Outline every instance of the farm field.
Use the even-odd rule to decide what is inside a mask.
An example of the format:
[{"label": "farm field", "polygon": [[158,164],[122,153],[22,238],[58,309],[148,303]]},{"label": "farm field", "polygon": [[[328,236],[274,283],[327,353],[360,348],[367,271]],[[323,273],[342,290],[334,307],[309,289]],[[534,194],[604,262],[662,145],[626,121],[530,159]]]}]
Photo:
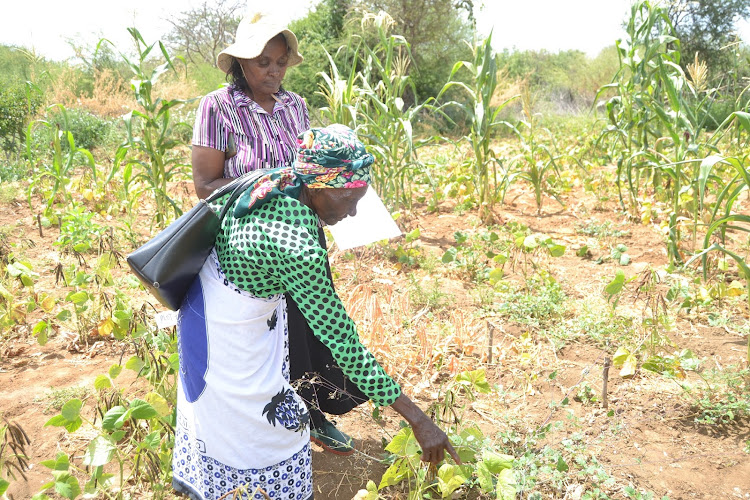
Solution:
[{"label": "farm field", "polygon": [[[724,33],[721,51],[703,56],[661,2],[634,1],[624,36],[593,61],[580,52],[494,52],[491,35],[436,57],[417,58],[392,16],[362,12],[353,24],[335,2],[326,2],[297,28],[315,66],[292,67],[283,82],[306,96],[313,126],[340,122],[353,127],[374,157],[373,184],[404,235],[344,252],[328,237],[335,286],[368,347],[403,388],[448,435],[463,461],[423,467],[414,435],[393,411],[366,404],[335,420],[355,441],[357,452],[344,458],[313,448],[315,498],[341,500],[494,499],[750,499],[750,85],[750,48]],[[51,63],[17,48],[0,46],[0,64],[20,71],[0,80],[0,495],[0,499],[176,499],[170,487],[178,355],[174,324],[128,269],[124,258],[195,203],[189,149],[198,98],[224,82],[212,59],[186,62],[183,46],[146,42],[136,28],[130,28],[135,53],[102,43],[81,66]],[[450,34],[463,42],[474,31],[460,11]],[[421,51],[436,50],[435,39],[424,41]],[[418,62],[436,71],[411,71]]]},{"label": "farm field", "polygon": [[[419,229],[419,236],[411,245],[425,261],[436,261],[430,270],[403,264],[376,246],[347,253],[330,248],[337,287],[358,324],[363,340],[424,410],[444,395],[450,381],[458,374],[482,369],[491,390],[472,401],[459,393],[452,407],[460,417],[457,429],[478,428],[487,448],[515,456],[518,474],[530,482],[518,490],[520,498],[598,498],[595,492],[614,498],[692,498],[746,498],[750,491],[747,416],[700,424],[701,411],[693,398],[705,392],[697,372],[687,371],[682,381],[639,368],[634,376],[622,377],[613,366],[608,376],[607,409],[601,404],[604,360],[613,356],[618,342],[631,330],[627,318],[642,321],[645,304],[634,290],[624,293],[614,313],[603,290],[619,268],[629,277],[667,266],[663,237],[656,226],[632,222],[613,199],[606,201],[578,186],[564,196],[565,208],[553,206],[539,217],[530,191],[519,187],[508,194],[508,202],[494,211],[497,225],[483,226],[476,210],[461,211],[446,201],[434,213],[418,207],[400,221],[405,234]],[[44,424],[53,416],[62,394],[84,396],[83,418],[94,423],[95,380],[116,364],[123,364],[138,351],[132,340],[90,335],[87,342],[60,328],[43,347],[22,327],[2,343],[0,412],[7,421],[21,426],[30,439],[28,481],[14,481],[7,493],[16,499],[29,498],[53,476],[39,461],[53,459],[58,451],[80,458],[97,432],[85,425],[74,433]],[[484,299],[476,285],[439,259],[456,244],[455,232],[471,233],[491,229],[501,236],[510,227],[527,227],[530,234],[545,234],[566,247],[562,257],[543,256],[509,265],[504,279],[520,284],[535,265],[555,287],[536,282],[535,289]],[[669,310],[673,325],[660,341],[668,353],[692,350],[702,372],[746,364],[748,320],[746,300],[741,295],[689,311]],[[396,414],[385,410],[381,423],[374,420],[366,405],[336,421],[355,438],[358,452],[349,458],[314,451],[315,497],[349,500],[372,479],[377,484],[386,470],[384,446],[399,430]],[[62,298],[73,288],[55,282],[54,262],[61,257],[52,244],[59,236],[58,228],[45,228],[41,237],[35,216],[22,197],[3,199],[4,251],[22,252],[39,275],[33,288]],[[116,383],[130,397],[145,393],[147,384],[139,383],[133,371],[123,370]],[[146,301],[150,317],[160,306],[135,287],[125,292],[137,303]],[[626,266],[607,258],[616,245],[625,245],[632,261]],[[403,483],[380,491],[382,498],[404,498],[408,489]],[[124,283],[129,269],[122,263],[112,269],[114,283]],[[149,484],[139,484],[131,498],[150,498]],[[695,384],[697,393],[690,395],[679,383]],[[189,187],[175,189],[190,203]],[[666,293],[667,279],[653,293]],[[405,244],[404,238],[392,241],[391,247]],[[587,247],[588,252],[577,257],[576,250]]]}]

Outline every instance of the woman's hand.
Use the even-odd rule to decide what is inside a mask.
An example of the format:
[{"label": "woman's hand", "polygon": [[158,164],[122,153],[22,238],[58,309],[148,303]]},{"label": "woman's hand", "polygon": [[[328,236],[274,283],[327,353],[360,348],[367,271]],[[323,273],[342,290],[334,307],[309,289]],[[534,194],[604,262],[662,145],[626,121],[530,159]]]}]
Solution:
[{"label": "woman's hand", "polygon": [[447,450],[457,464],[461,463],[460,459],[445,433],[425,415],[425,419],[416,424],[412,424],[412,429],[416,438],[422,449],[421,460],[435,465],[444,460],[445,456],[444,450]]},{"label": "woman's hand", "polygon": [[422,453],[421,460],[435,465],[442,461],[445,457],[446,449],[456,463],[461,464],[460,458],[450,442],[446,434],[423,412],[405,395],[402,393],[391,406],[395,410],[403,416],[411,426],[415,436],[422,449]]}]

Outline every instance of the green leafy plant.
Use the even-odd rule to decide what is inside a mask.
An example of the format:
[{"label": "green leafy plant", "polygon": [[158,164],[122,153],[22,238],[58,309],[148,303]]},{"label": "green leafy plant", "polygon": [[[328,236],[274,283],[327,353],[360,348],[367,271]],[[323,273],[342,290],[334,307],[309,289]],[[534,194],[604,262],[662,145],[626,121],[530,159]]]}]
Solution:
[{"label": "green leafy plant", "polygon": [[441,259],[444,264],[460,270],[470,280],[478,283],[487,282],[494,286],[501,280],[504,274],[504,265],[508,261],[510,242],[502,239],[496,231],[480,231],[476,234],[471,234],[467,232],[458,231],[453,234],[457,245],[448,248]]},{"label": "green leafy plant", "polygon": [[[511,128],[520,139],[522,152],[511,160],[511,170],[518,164],[522,164],[516,174],[517,178],[524,180],[532,185],[534,192],[534,197],[537,208],[537,214],[541,213],[544,194],[550,195],[562,205],[565,206],[555,188],[553,178],[559,178],[561,174],[559,163],[563,155],[554,154],[552,148],[539,140],[538,135],[539,131],[538,118],[534,110],[534,104],[530,89],[527,84],[521,94],[524,119]],[[580,162],[575,157],[569,157],[580,166]],[[552,133],[546,129],[541,129],[545,131],[551,139]],[[554,148],[554,139],[550,144]]]},{"label": "green leafy plant", "polygon": [[714,368],[705,372],[697,371],[702,382],[689,384],[685,381],[679,382],[679,384],[697,412],[696,421],[703,424],[716,425],[738,420],[750,415],[750,370],[746,368],[739,368],[735,366],[729,366],[722,368]]},{"label": "green leafy plant", "polygon": [[[134,28],[128,28],[139,52],[138,60],[132,60],[122,53],[120,54],[132,72],[131,88],[140,109],[135,109],[124,116],[127,133],[127,142],[119,147],[115,155],[116,172],[124,161],[123,177],[126,190],[133,182],[142,182],[146,190],[153,195],[156,206],[153,220],[159,228],[166,226],[172,215],[179,216],[183,211],[169,195],[168,183],[185,172],[187,165],[181,162],[181,157],[173,151],[181,142],[176,138],[175,127],[171,120],[171,109],[187,102],[180,99],[164,99],[153,95],[153,89],[159,78],[167,72],[175,69],[172,58],[163,44],[159,41],[158,45],[165,62],[149,70],[147,59],[156,45],[146,43],[138,30]],[[131,194],[137,196],[140,191]]]},{"label": "green leafy plant", "polygon": [[[63,404],[58,415],[52,416],[45,425],[65,428],[69,432],[74,432],[84,425],[98,429],[97,435],[90,441],[78,465],[71,463],[67,455],[60,453],[56,459],[43,462],[53,473],[53,480],[42,487],[38,498],[46,498],[43,492],[53,489],[64,498],[74,499],[81,494],[94,495],[100,494],[111,495],[110,489],[116,484],[122,485],[146,481],[157,495],[162,494],[171,474],[171,451],[174,440],[174,414],[172,408],[175,400],[177,360],[176,339],[170,334],[154,332],[144,327],[133,330],[133,336],[137,342],[137,353],[123,365],[112,365],[106,374],[98,375],[94,382],[95,396],[95,420],[101,421],[100,428],[83,416],[84,400],[72,398]],[[128,399],[115,383],[124,368],[131,370],[150,384],[152,390],[140,398]],[[82,488],[75,477],[80,474],[89,478]],[[144,320],[144,315],[134,315],[133,322]],[[117,470],[116,475],[106,471]]]},{"label": "green leafy plant", "polygon": [[27,127],[42,104],[43,95],[39,88],[29,81],[23,83],[17,82],[0,86],[0,146],[6,154],[6,160],[10,160],[14,154],[18,157],[22,149]]},{"label": "green leafy plant", "polygon": [[[501,162],[492,147],[492,139],[500,127],[508,124],[499,118],[500,112],[518,96],[506,100],[498,105],[493,105],[492,100],[498,85],[497,75],[498,71],[497,58],[491,46],[492,34],[472,47],[473,61],[457,61],[451,72],[450,81],[446,83],[437,98],[439,100],[447,90],[453,87],[461,88],[469,98],[467,103],[451,101],[442,106],[456,106],[463,110],[471,124],[470,132],[464,138],[472,148],[473,157],[467,160],[478,195],[478,200],[485,218],[489,216],[489,212],[500,193],[504,194],[513,179],[508,170],[503,170]],[[469,83],[454,79],[457,73],[463,68],[469,71]]]},{"label": "green leafy plant", "polygon": [[34,121],[29,124],[27,134],[27,158],[37,158],[32,150],[32,138],[34,129],[41,126],[47,128],[52,148],[52,155],[49,161],[42,159],[35,163],[32,174],[33,178],[28,188],[28,203],[32,207],[32,195],[36,192],[41,192],[46,200],[48,210],[61,197],[64,202],[72,202],[72,197],[69,191],[69,187],[75,177],[73,172],[80,162],[90,169],[92,178],[96,182],[97,170],[93,155],[86,149],[77,147],[73,134],[69,129],[67,111],[60,103],[49,107],[47,111],[48,115],[53,111],[57,110],[59,114],[52,119]]},{"label": "green leafy plant", "polygon": [[[394,436],[386,448],[390,455],[387,460],[391,464],[381,478],[377,490],[403,483],[407,484],[410,498],[453,498],[458,494],[475,488],[495,499],[508,500],[515,498],[516,493],[513,469],[514,458],[496,450],[478,427],[472,425],[461,430],[465,406],[459,407],[463,400],[474,401],[479,393],[490,393],[490,388],[483,369],[460,373],[446,385],[429,411],[440,425],[448,425],[447,433],[464,465],[451,464],[447,461],[440,466],[435,473],[430,470],[429,466],[421,462],[419,446],[410,427],[404,427]],[[375,493],[375,488],[369,487],[368,492]]]},{"label": "green leafy plant", "polygon": [[108,228],[99,224],[94,221],[96,215],[83,206],[74,204],[67,208],[65,212],[60,216],[60,234],[54,244],[69,252],[82,253],[86,253],[92,250],[92,244],[96,245],[99,239],[107,232]]}]

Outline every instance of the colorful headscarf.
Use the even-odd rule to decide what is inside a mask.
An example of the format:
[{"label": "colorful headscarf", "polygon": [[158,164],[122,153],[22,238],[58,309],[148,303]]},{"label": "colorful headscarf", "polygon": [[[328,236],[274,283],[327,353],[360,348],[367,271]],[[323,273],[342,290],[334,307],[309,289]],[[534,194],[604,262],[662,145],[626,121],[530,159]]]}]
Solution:
[{"label": "colorful headscarf", "polygon": [[313,189],[324,188],[354,188],[366,186],[370,183],[370,166],[375,158],[366,151],[365,147],[350,128],[339,124],[334,124],[323,128],[314,128],[302,133],[298,137],[298,154],[292,167],[281,167],[272,170],[256,182],[241,195],[234,211],[234,217],[241,217],[279,195],[298,198],[303,184]]}]

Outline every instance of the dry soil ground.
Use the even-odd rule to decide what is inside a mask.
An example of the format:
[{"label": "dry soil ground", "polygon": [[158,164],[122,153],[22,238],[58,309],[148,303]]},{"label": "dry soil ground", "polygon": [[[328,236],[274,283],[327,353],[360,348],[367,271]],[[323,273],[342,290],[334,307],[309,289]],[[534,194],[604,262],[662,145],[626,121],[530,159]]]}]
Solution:
[{"label": "dry soil ground", "polygon": [[[480,424],[486,434],[506,430],[512,421],[532,430],[547,422],[562,422],[566,425],[546,436],[547,444],[558,444],[575,433],[581,433],[587,449],[619,483],[673,499],[713,499],[750,498],[750,456],[745,448],[750,437],[747,419],[722,426],[700,426],[680,388],[673,382],[641,370],[634,378],[622,379],[613,368],[609,380],[609,409],[576,401],[572,397],[583,380],[598,392],[601,388],[604,357],[613,355],[578,337],[557,348],[542,336],[530,346],[538,377],[524,380],[518,359],[520,338],[530,328],[494,318],[494,360],[465,346],[452,346],[455,363],[449,363],[449,353],[440,366],[416,362],[410,370],[396,359],[396,344],[413,342],[392,331],[373,349],[387,359],[386,367],[397,368],[405,389],[425,408],[452,370],[485,368],[489,382],[505,390],[471,404],[465,417]],[[68,435],[61,428],[43,426],[52,414],[45,412],[51,388],[93,386],[93,379],[129,353],[128,344],[105,340],[89,348],[74,348],[63,335],[54,336],[46,346],[39,346],[23,328],[4,334],[0,350],[0,415],[21,425],[30,438],[28,481],[13,482],[8,494],[17,500],[30,498],[51,476],[38,462],[54,457],[58,449],[79,457],[90,435]],[[500,222],[518,221],[567,245],[566,256],[549,260],[549,267],[569,297],[572,310],[597,296],[618,265],[610,261],[597,265],[596,257],[609,253],[610,243],[625,243],[634,262],[625,270],[629,276],[649,266],[657,268],[666,264],[665,246],[657,228],[629,222],[612,201],[603,204],[579,188],[567,196],[564,211],[549,200],[541,217],[537,215],[531,194],[520,189],[509,195],[509,203],[495,210]],[[386,410],[383,425],[372,420],[368,406],[336,419],[341,428],[353,436],[358,452],[349,457],[339,457],[314,449],[315,496],[321,499],[350,500],[369,478],[378,482],[385,467],[377,460],[383,456],[382,439],[393,435],[399,422],[394,412]],[[729,327],[710,327],[704,314],[680,315],[670,336],[679,347],[692,349],[708,366],[743,365],[748,340]],[[374,282],[381,297],[401,296],[408,284],[409,271],[397,270],[394,264],[363,251],[354,262],[333,248],[332,256],[339,292],[351,304],[362,283]],[[39,285],[55,289],[53,272],[55,229],[46,229],[41,237],[33,214],[20,196],[4,204],[0,220],[9,240],[18,243],[41,275]],[[421,228],[420,248],[440,256],[453,241],[454,230],[478,225],[476,213],[457,214],[444,205],[438,213],[417,212],[403,222],[407,229]],[[441,284],[454,299],[451,311],[422,317],[436,321],[477,310],[472,284],[447,278]],[[620,237],[598,240],[577,230],[593,220],[626,231]],[[580,480],[571,475],[566,488],[554,495],[560,498],[580,498]],[[469,322],[475,346],[488,346],[484,323]],[[734,303],[730,326],[749,320],[741,300]],[[594,258],[576,257],[575,249],[588,243]],[[551,408],[549,403],[562,401],[567,395],[571,399],[568,408]],[[621,491],[612,497],[625,498]],[[554,380],[547,375],[558,372]]]}]

